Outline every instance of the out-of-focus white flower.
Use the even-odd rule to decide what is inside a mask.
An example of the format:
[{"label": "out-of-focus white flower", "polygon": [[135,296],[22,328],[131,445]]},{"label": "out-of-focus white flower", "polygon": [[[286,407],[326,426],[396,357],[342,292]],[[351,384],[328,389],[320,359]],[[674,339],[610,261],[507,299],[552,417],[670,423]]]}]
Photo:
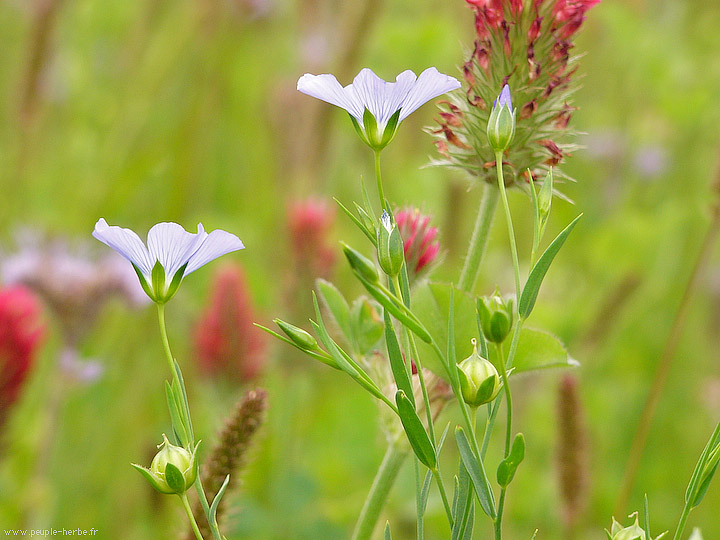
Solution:
[{"label": "out-of-focus white flower", "polygon": [[92,327],[100,310],[106,301],[114,297],[122,298],[132,307],[140,307],[150,302],[138,282],[134,272],[117,254],[109,253],[100,257],[87,244],[72,244],[62,239],[45,239],[32,230],[23,230],[16,236],[17,252],[4,254],[0,259],[0,278],[5,285],[22,285],[29,288],[41,298],[56,317],[63,332],[63,340],[69,348],[75,347]]},{"label": "out-of-focus white flower", "polygon": [[395,82],[387,82],[379,78],[372,70],[365,68],[355,77],[353,83],[344,87],[340,85],[335,76],[330,74],[313,75],[305,74],[298,80],[297,89],[301,92],[342,108],[349,113],[356,129],[363,140],[373,149],[379,150],[385,147],[393,138],[400,122],[421,106],[430,100],[460,87],[459,81],[453,77],[440,73],[435,67],[424,70],[418,77],[412,70],[407,70],[398,75]]},{"label": "out-of-focus white flower", "polygon": [[157,303],[165,303],[174,295],[184,276],[189,274],[222,255],[245,248],[237,236],[222,230],[216,230],[207,234],[201,223],[196,234],[187,232],[183,227],[175,223],[165,222],[154,225],[147,234],[147,247],[134,231],[129,229],[108,225],[103,217],[95,225],[93,236],[113,249],[122,256],[131,262],[140,280],[141,285],[150,298]]}]

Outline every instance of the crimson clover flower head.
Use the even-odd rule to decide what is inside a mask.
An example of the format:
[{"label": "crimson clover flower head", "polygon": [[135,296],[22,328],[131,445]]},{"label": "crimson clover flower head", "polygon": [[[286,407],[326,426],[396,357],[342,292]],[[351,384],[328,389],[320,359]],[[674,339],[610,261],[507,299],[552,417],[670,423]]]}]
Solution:
[{"label": "crimson clover flower head", "polygon": [[225,254],[245,248],[237,236],[222,230],[216,230],[206,234],[202,224],[198,224],[198,232],[194,234],[186,231],[183,227],[175,223],[165,222],[154,225],[147,234],[147,247],[135,232],[129,229],[108,225],[105,219],[101,217],[95,225],[93,236],[113,249],[127,260],[131,262],[140,280],[141,285],[150,298],[157,303],[165,303],[175,294],[183,278],[211,261]]},{"label": "crimson clover flower head", "polygon": [[298,80],[297,89],[301,92],[342,108],[348,112],[358,133],[365,143],[376,151],[385,147],[393,138],[399,124],[413,112],[430,100],[460,87],[460,82],[453,77],[440,73],[436,68],[432,67],[425,70],[418,76],[410,69],[399,74],[394,82],[387,82],[380,78],[369,68],[362,69],[352,83],[344,87],[340,85],[335,76],[330,74],[313,75],[305,74]]},{"label": "crimson clover flower head", "polygon": [[[435,143],[441,155],[433,164],[450,166],[465,170],[482,182],[495,183],[495,152],[499,150],[485,135],[487,125],[496,103],[512,109],[515,119],[515,136],[501,152],[506,185],[519,187],[529,193],[529,176],[544,178],[551,168],[558,183],[571,179],[561,171],[562,162],[578,147],[571,140],[575,134],[569,125],[574,108],[572,97],[577,88],[575,83],[580,55],[572,51],[575,39],[590,9],[601,0],[466,0],[474,15],[475,37],[462,67],[464,92],[451,94],[441,105],[437,128],[429,130],[436,136]],[[507,84],[512,88],[512,101],[504,88]],[[496,91],[503,88],[499,99]]]}]

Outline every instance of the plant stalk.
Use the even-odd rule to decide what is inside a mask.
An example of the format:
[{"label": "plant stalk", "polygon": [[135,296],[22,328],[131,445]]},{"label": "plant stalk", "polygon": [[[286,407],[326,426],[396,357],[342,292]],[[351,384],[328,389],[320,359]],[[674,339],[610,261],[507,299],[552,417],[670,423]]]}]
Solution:
[{"label": "plant stalk", "polygon": [[497,205],[499,192],[491,185],[489,184],[485,186],[475,223],[472,235],[459,280],[458,285],[459,289],[466,292],[470,292],[474,289],[479,273],[480,266],[488,241],[490,229]]}]

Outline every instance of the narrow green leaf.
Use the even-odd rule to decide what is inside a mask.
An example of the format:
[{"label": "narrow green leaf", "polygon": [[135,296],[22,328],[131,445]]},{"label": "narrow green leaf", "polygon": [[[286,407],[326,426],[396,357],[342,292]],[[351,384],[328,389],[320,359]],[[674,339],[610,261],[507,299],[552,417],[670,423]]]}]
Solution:
[{"label": "narrow green leaf", "polygon": [[474,488],[482,509],[490,518],[495,519],[496,515],[494,495],[487,479],[482,462],[477,459],[472,450],[462,428],[458,426],[455,433],[458,447],[463,463],[472,481]]},{"label": "narrow green leaf", "polygon": [[497,470],[497,481],[500,486],[507,487],[511,482],[520,463],[523,461],[525,453],[525,445],[523,433],[518,433],[515,437],[509,455],[503,460],[500,463]]},{"label": "narrow green leaf", "polygon": [[[455,302],[454,289],[450,289],[450,294],[448,310],[448,320],[447,333],[448,337],[447,344],[447,353],[445,370],[456,393],[460,387],[460,371],[457,366],[457,356],[455,341]],[[459,394],[457,399],[464,399]]]},{"label": "narrow green leaf", "polygon": [[229,484],[230,478],[230,474],[226,475],[226,476],[224,481],[217,493],[210,507],[210,515],[213,520],[216,520],[217,510],[220,502]]},{"label": "narrow green leaf", "polygon": [[335,285],[328,281],[321,279],[316,279],[316,286],[321,299],[327,307],[339,328],[350,342],[352,338],[352,328],[350,316],[350,308],[348,303],[342,294]]},{"label": "narrow green leaf", "polygon": [[461,540],[472,540],[473,534],[475,514],[474,507],[474,499],[471,498],[469,507],[467,515],[467,520],[465,526],[465,532]]},{"label": "narrow green leaf", "polygon": [[389,522],[386,522],[386,525],[384,533],[384,539],[387,540],[392,540],[390,527]]},{"label": "narrow green leaf", "polygon": [[553,260],[582,215],[580,214],[555,238],[535,264],[529,275],[526,283],[522,291],[518,307],[520,317],[526,319],[532,311],[542,282]]},{"label": "narrow green leaf", "polygon": [[399,415],[410,444],[419,460],[430,469],[435,469],[437,462],[435,450],[423,425],[417,414],[413,405],[402,390],[398,390],[395,397]]},{"label": "narrow green leaf", "polygon": [[171,418],[172,427],[180,445],[186,447],[189,443],[186,430],[182,422],[173,391],[169,383],[165,381],[166,400]]},{"label": "narrow green leaf", "polygon": [[426,509],[427,505],[428,498],[433,476],[432,471],[428,470],[426,473],[425,477],[420,494],[420,508],[423,515]]},{"label": "narrow green leaf", "polygon": [[408,371],[403,358],[402,353],[389,315],[386,310],[384,313],[386,343],[391,370],[398,389],[403,390],[406,396],[410,401],[414,410],[415,404],[411,380],[408,375]]},{"label": "narrow green leaf", "polygon": [[364,234],[375,244],[376,240],[374,236],[360,220],[346,207],[336,198],[333,198],[343,211]]},{"label": "narrow green leaf", "polygon": [[174,359],[174,365],[177,378],[180,384],[180,389],[174,390],[180,402],[180,409],[188,435],[189,440],[192,444],[194,440],[194,432],[189,409],[189,406],[184,379],[179,363]]},{"label": "narrow green leaf", "polygon": [[643,518],[644,516],[643,529],[645,532],[645,540],[653,540],[650,532],[649,506],[648,497],[647,498],[647,492],[644,496],[644,511]]},{"label": "narrow green leaf", "polygon": [[[361,191],[363,199],[363,203],[364,207],[369,215],[373,224],[378,223],[378,216],[374,213],[372,204],[370,200],[366,186],[363,180],[361,178]],[[373,241],[374,245],[376,245],[376,239],[374,236]]]},{"label": "narrow green leaf", "polygon": [[402,324],[418,336],[422,340],[427,343],[432,343],[432,338],[428,332],[419,321],[415,315],[403,304],[380,288],[378,285],[370,282],[358,272],[354,271],[356,276],[370,294]]},{"label": "narrow green leaf", "polygon": [[451,540],[461,540],[465,537],[469,518],[473,503],[473,491],[471,487],[471,480],[464,464],[460,461],[457,479],[457,492],[454,498],[453,513],[453,525],[451,533]]},{"label": "narrow green leaf", "polygon": [[704,449],[696,464],[685,494],[685,503],[689,502],[694,499],[697,500],[698,486],[701,482],[701,476],[707,463],[709,455],[715,445],[720,443],[720,422],[719,422]]}]

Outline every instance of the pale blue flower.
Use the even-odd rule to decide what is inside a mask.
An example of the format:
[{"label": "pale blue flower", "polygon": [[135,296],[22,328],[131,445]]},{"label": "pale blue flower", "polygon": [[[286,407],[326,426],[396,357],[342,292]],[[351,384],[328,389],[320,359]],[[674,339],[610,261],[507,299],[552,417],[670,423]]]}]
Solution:
[{"label": "pale blue flower", "polygon": [[129,229],[108,225],[103,217],[95,225],[93,236],[113,249],[122,256],[132,263],[146,293],[156,302],[163,303],[171,298],[184,277],[211,261],[225,254],[245,248],[237,236],[222,230],[215,230],[208,234],[204,230],[202,224],[198,224],[198,232],[195,234],[185,231],[183,227],[175,223],[165,222],[154,225],[147,234],[147,247],[135,232]]},{"label": "pale blue flower", "polygon": [[418,77],[413,71],[407,70],[398,75],[395,82],[387,82],[379,78],[372,70],[365,68],[356,76],[352,84],[342,87],[334,75],[328,74],[315,75],[305,74],[298,80],[297,89],[306,94],[342,108],[349,113],[358,132],[365,142],[378,151],[388,144],[394,135],[398,125],[409,115],[430,100],[460,87],[459,81],[453,77],[440,73],[435,67],[424,70]]}]

